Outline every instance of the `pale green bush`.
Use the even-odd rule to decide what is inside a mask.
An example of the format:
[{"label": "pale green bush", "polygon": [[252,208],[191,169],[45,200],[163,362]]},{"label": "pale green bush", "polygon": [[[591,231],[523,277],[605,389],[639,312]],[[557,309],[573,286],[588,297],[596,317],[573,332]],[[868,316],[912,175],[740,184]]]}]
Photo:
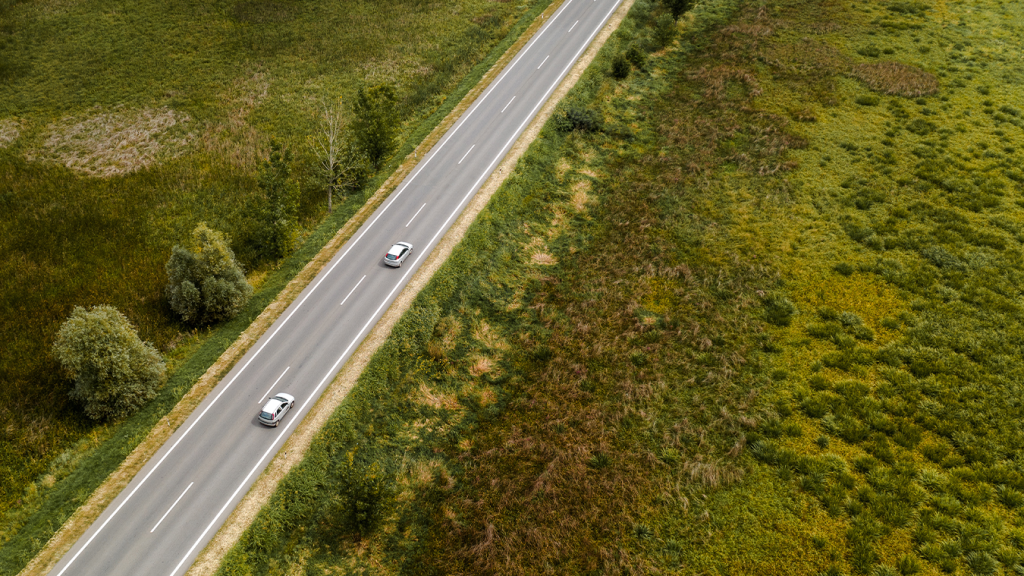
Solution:
[{"label": "pale green bush", "polygon": [[202,223],[193,230],[191,245],[187,248],[176,245],[166,266],[169,282],[166,288],[166,294],[172,309],[187,323],[199,325],[215,322],[233,317],[245,306],[253,292],[236,260],[225,235]]},{"label": "pale green bush", "polygon": [[85,412],[91,419],[115,419],[130,415],[154,397],[158,388],[166,381],[166,367],[157,350],[150,344],[142,341],[127,318],[114,307],[103,305],[87,309],[78,306],[60,328],[53,348],[53,354],[76,384],[69,394],[75,400],[83,403]]}]

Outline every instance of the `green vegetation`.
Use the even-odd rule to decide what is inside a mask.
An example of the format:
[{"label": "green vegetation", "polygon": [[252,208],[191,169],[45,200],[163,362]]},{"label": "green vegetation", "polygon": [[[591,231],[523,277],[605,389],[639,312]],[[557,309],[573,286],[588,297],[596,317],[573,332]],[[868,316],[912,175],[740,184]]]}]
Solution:
[{"label": "green vegetation", "polygon": [[221,233],[211,229],[203,222],[193,230],[191,245],[187,248],[175,245],[166,266],[169,283],[166,287],[166,294],[170,307],[187,323],[199,325],[222,321],[234,317],[247,304],[254,290],[248,283],[230,248],[228,239]]},{"label": "green vegetation", "polygon": [[77,306],[61,327],[53,346],[53,355],[75,383],[69,397],[83,404],[86,415],[93,419],[109,419],[122,418],[133,413],[155,397],[157,388],[166,381],[166,366],[156,349],[152,345],[141,340],[126,317],[111,306],[96,306],[87,310]]},{"label": "green vegetation", "polygon": [[[239,5],[223,13],[210,13],[211,6],[179,11],[156,5],[135,5],[127,18],[100,6],[2,5],[5,21],[24,23],[0,28],[4,83],[0,83],[0,201],[9,217],[0,224],[4,353],[0,360],[0,381],[11,401],[0,410],[6,421],[0,446],[0,574],[16,573],[292,278],[355,212],[384,179],[473,86],[546,5],[461,2],[457,6],[351,3],[328,6]],[[246,201],[258,193],[257,168],[273,136],[294,152],[293,176],[300,186],[297,250],[283,260],[249,273],[257,292],[239,316],[215,328],[190,331],[176,322],[163,297],[168,254],[202,220],[237,240]],[[115,304],[167,358],[169,379],[149,404],[123,422],[95,424],[67,401],[67,387],[49,354],[53,336],[74,305]],[[403,122],[398,151],[359,189],[350,189],[324,223],[323,182],[314,184],[315,159],[302,145],[316,121],[311,112],[321,94],[348,95],[361,80],[387,79],[397,87]],[[133,74],[107,84],[84,55],[98,49],[125,62],[103,68],[108,76],[131,69]],[[139,154],[112,158],[82,138],[98,130],[111,137],[103,142],[126,143]],[[203,124],[203,138],[173,151],[182,123]],[[250,34],[291,37],[290,51],[262,51],[270,44],[245,40]],[[140,56],[163,58],[169,48],[176,54],[172,66],[130,66]],[[155,99],[188,114],[144,107]],[[145,19],[146,35],[123,33]],[[51,135],[62,148],[50,150],[43,145]],[[338,25],[338,19],[358,19],[362,26]],[[330,30],[330,39],[310,33]],[[253,66],[240,72],[239,61]],[[125,106],[111,110],[120,97]]]},{"label": "green vegetation", "polygon": [[[999,1],[819,3],[795,0],[761,3],[723,0],[700,3],[683,22],[683,36],[622,79],[610,74],[615,59],[633,48],[656,49],[666,7],[640,1],[453,254],[392,333],[357,386],[227,559],[222,574],[322,573],[678,574],[1024,574],[1024,430],[1019,426],[1024,368],[1021,298],[1024,197],[1021,68],[1021,5]],[[340,530],[326,499],[362,500],[362,470],[391,482],[371,502],[384,508],[370,530]]]},{"label": "green vegetation", "polygon": [[371,87],[361,87],[357,92],[353,109],[354,118],[351,127],[356,144],[374,165],[378,165],[394,151],[400,119],[396,111],[397,95],[393,87],[386,83]]},{"label": "green vegetation", "polygon": [[259,192],[249,200],[247,208],[242,218],[244,223],[241,233],[240,250],[244,262],[251,266],[255,266],[280,259],[292,250],[296,239],[296,221],[299,189],[292,178],[291,167],[293,156],[289,149],[283,149],[278,143],[272,143],[269,159],[261,164],[257,177]]}]

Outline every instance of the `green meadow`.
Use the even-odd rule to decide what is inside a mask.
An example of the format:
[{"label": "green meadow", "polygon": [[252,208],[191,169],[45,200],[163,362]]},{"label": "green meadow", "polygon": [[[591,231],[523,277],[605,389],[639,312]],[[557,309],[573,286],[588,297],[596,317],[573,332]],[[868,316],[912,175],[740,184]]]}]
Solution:
[{"label": "green meadow", "polygon": [[[255,1],[202,3],[26,2],[0,1],[0,211],[0,339],[0,383],[6,400],[0,408],[0,572],[15,574],[45,541],[288,282],[474,84],[547,3],[474,0],[451,2],[345,2],[327,3]],[[293,176],[300,187],[298,233],[292,255],[281,261],[249,265],[248,278],[258,290],[253,302],[238,318],[222,326],[194,330],[177,322],[164,298],[165,268],[172,244],[183,242],[200,221],[237,237],[244,208],[257,192],[256,172],[275,140],[294,152]],[[154,343],[168,361],[171,379],[154,403],[126,422],[91,423],[67,397],[70,385],[49,353],[57,328],[75,306],[113,304],[137,326],[141,338]],[[326,215],[326,199],[308,140],[316,129],[316,110],[323,100],[350,102],[360,85],[395,85],[402,124],[399,150],[361,190],[335,200],[334,215]]]},{"label": "green meadow", "polygon": [[639,0],[446,263],[397,326],[355,388],[226,559],[220,574],[748,574],[771,575],[1024,574],[1024,478],[1022,277],[1024,230],[1024,36],[1024,7],[1014,2],[842,2],[705,0],[668,29],[665,5]]}]

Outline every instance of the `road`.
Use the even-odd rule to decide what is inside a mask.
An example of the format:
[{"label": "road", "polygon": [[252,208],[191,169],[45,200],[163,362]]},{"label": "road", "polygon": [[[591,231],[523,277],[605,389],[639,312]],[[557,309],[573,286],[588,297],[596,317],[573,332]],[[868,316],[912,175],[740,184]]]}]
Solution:
[{"label": "road", "polygon": [[[619,4],[620,0],[566,0],[479,98],[238,363],[51,571],[56,576],[176,576],[185,572],[336,374],[482,185]],[[267,395],[281,391],[296,396],[296,407],[276,429],[260,425],[255,416]],[[384,266],[382,257],[394,241],[410,241],[416,250],[400,269]]]}]

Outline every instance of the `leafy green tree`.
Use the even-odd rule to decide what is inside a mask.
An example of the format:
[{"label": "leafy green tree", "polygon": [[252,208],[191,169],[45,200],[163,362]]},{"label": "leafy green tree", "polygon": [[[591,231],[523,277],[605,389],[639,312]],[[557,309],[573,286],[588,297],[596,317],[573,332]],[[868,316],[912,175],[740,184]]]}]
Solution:
[{"label": "leafy green tree", "polygon": [[77,306],[61,327],[53,346],[53,355],[75,382],[70,394],[71,398],[84,404],[85,413],[92,419],[115,419],[125,417],[133,413],[156,395],[156,391],[166,380],[166,367],[156,349],[150,344],[142,341],[127,318],[113,306],[101,305],[87,309]]},{"label": "leafy green tree", "polygon": [[166,266],[169,282],[166,288],[166,294],[171,307],[187,324],[202,325],[227,319],[236,315],[249,300],[253,292],[236,260],[228,240],[223,233],[210,228],[204,223],[200,223],[193,232],[190,246],[186,247],[175,245]]},{"label": "leafy green tree", "polygon": [[245,220],[241,235],[241,251],[248,265],[253,265],[282,258],[290,252],[295,238],[295,228],[298,205],[298,187],[291,177],[292,152],[276,143],[272,143],[270,156],[261,166],[257,178],[259,192],[250,202],[246,209]]},{"label": "leafy green tree", "polygon": [[371,87],[360,87],[353,106],[354,117],[351,127],[356,142],[375,166],[379,166],[396,148],[396,139],[400,123],[396,110],[397,96],[393,87],[385,83]]}]

